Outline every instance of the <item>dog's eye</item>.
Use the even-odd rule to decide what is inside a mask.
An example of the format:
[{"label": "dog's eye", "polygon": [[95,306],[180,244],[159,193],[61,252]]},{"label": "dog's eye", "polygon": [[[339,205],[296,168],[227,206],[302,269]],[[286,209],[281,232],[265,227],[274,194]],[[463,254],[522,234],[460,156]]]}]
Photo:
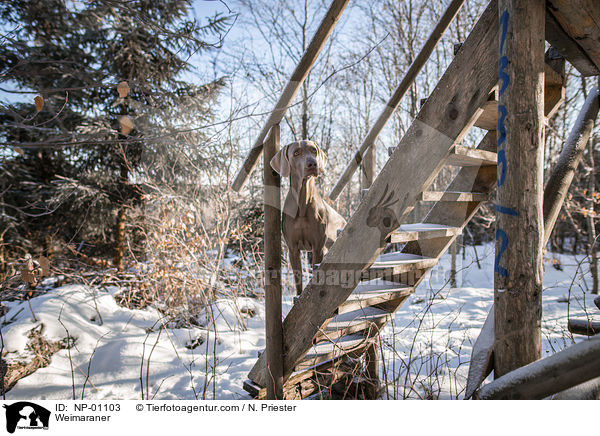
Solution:
[{"label": "dog's eye", "polygon": [[299,156],[301,153],[302,152],[298,149],[294,151],[293,156]]}]

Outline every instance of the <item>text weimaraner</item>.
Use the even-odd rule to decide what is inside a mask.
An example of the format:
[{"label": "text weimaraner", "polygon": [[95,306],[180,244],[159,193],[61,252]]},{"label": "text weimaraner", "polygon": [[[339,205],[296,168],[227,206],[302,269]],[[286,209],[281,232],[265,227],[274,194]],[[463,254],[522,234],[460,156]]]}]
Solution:
[{"label": "text weimaraner", "polygon": [[325,153],[313,141],[303,140],[286,145],[273,157],[270,163],[271,167],[283,177],[290,177],[290,188],[285,200],[282,219],[282,232],[289,249],[290,262],[293,269],[297,295],[301,294],[303,288],[302,281],[301,251],[312,251],[312,265],[319,264],[337,237],[338,231],[346,225],[346,220],[322,199],[315,185],[315,178],[324,171],[324,167],[327,161]]}]

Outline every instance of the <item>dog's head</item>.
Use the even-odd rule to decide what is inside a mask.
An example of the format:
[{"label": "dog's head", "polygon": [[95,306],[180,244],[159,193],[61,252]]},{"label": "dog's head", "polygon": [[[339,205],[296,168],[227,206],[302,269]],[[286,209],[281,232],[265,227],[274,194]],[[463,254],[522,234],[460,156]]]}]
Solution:
[{"label": "dog's head", "polygon": [[307,140],[302,140],[286,145],[271,159],[270,164],[273,169],[283,177],[288,177],[292,172],[303,179],[311,177],[315,177],[324,172],[324,168],[327,161],[326,155],[315,142]]}]

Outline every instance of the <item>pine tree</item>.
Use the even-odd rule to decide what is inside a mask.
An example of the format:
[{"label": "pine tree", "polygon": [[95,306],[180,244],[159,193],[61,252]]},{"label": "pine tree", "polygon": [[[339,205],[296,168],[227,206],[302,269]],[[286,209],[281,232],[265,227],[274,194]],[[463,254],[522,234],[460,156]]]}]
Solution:
[{"label": "pine tree", "polygon": [[12,205],[2,211],[0,234],[28,250],[38,243],[41,235],[52,231],[54,236],[65,241],[84,240],[95,245],[96,251],[112,246],[114,265],[123,268],[126,211],[142,201],[147,180],[175,183],[172,176],[180,169],[182,148],[193,165],[202,165],[202,150],[190,148],[190,135],[197,141],[202,141],[201,131],[178,133],[181,126],[193,116],[196,123],[211,119],[210,106],[224,80],[200,86],[185,82],[181,76],[192,68],[188,59],[196,52],[215,48],[204,41],[227,28],[229,17],[217,15],[202,26],[189,18],[190,0],[161,1],[151,0],[110,0],[72,3],[65,0],[8,0],[0,3],[0,17],[5,36],[0,44],[0,69],[3,88],[21,100],[0,105],[0,149],[2,177],[0,181],[1,203]]}]

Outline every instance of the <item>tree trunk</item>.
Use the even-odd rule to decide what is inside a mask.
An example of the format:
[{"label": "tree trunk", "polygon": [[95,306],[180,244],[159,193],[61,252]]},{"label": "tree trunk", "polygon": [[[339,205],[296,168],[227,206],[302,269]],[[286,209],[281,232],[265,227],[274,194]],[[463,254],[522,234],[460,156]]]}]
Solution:
[{"label": "tree trunk", "polygon": [[515,369],[539,359],[541,355],[541,332],[543,260],[543,162],[544,140],[544,65],[545,1],[533,0],[525,2],[514,0],[499,0],[499,7],[499,102],[497,215],[494,306],[495,326],[495,377],[499,377]]},{"label": "tree trunk", "polygon": [[122,161],[120,167],[120,193],[121,197],[115,226],[115,241],[113,261],[114,267],[119,271],[123,271],[123,261],[124,256],[125,234],[126,210],[127,205],[123,197],[126,195],[126,191],[128,180],[128,167],[124,156],[122,156]]}]

